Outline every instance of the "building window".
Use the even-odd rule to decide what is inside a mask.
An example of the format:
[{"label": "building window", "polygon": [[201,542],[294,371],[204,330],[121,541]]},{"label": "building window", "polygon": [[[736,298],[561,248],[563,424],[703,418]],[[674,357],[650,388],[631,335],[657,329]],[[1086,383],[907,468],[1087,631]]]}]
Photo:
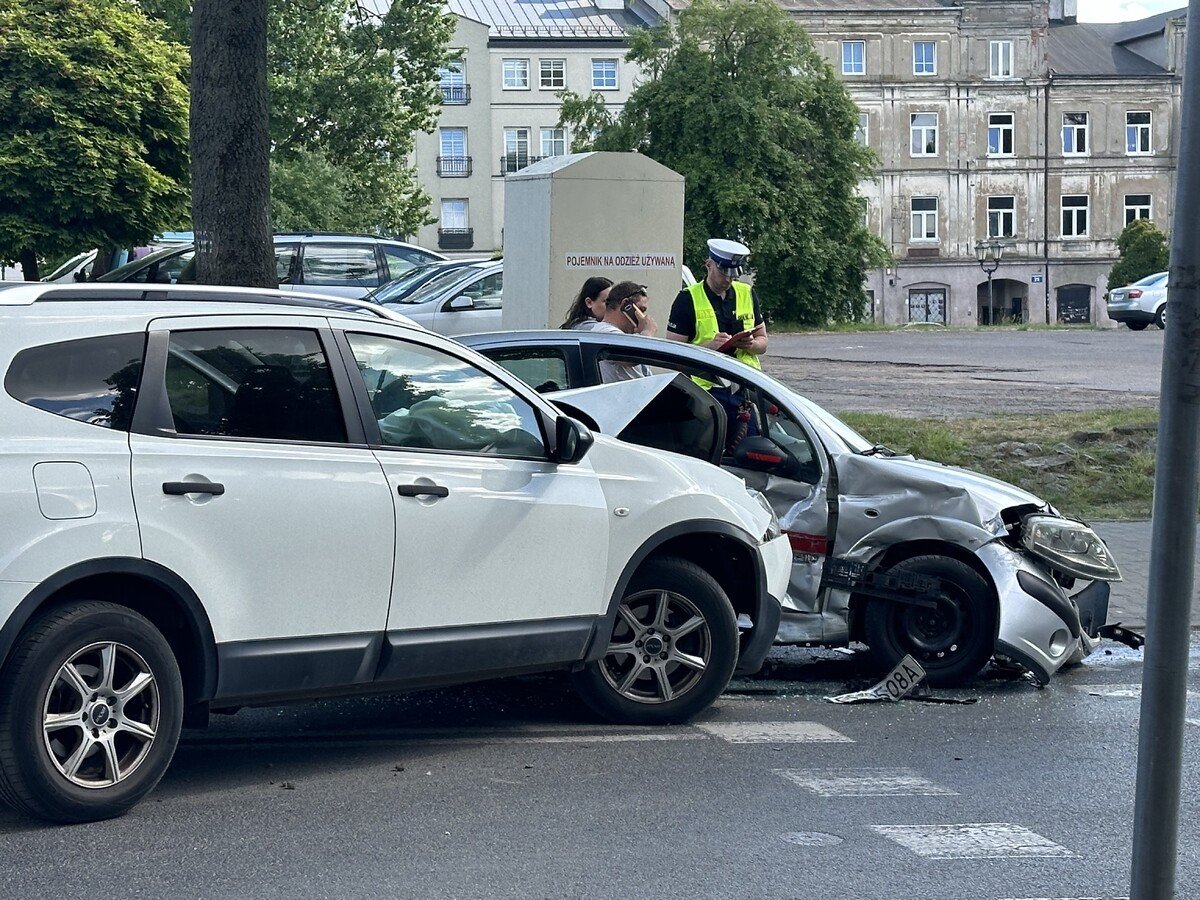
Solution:
[{"label": "building window", "polygon": [[1013,78],[1013,42],[1009,40],[990,41],[989,54],[989,78]]},{"label": "building window", "polygon": [[1148,194],[1126,194],[1124,200],[1125,226],[1138,219],[1152,219],[1152,197]]},{"label": "building window", "polygon": [[912,157],[927,156],[936,156],[938,152],[938,113],[916,113],[910,115],[910,134],[911,140],[910,153]]},{"label": "building window", "polygon": [[562,89],[566,88],[565,79],[565,59],[540,59],[539,64],[539,88],[544,89]]},{"label": "building window", "polygon": [[526,128],[505,128],[504,133],[504,156],[502,160],[502,173],[509,173],[517,171],[527,166],[533,161],[530,156],[530,130]]},{"label": "building window", "polygon": [[927,198],[913,197],[911,201],[911,242],[925,242],[938,240],[938,198]]},{"label": "building window", "polygon": [[1131,155],[1148,155],[1152,153],[1151,134],[1152,113],[1148,111],[1126,112],[1126,154]]},{"label": "building window", "polygon": [[1010,238],[1015,236],[1015,198],[1011,196],[997,196],[987,198],[988,238]]},{"label": "building window", "polygon": [[470,98],[469,89],[465,77],[465,65],[463,60],[453,60],[438,69],[439,83],[443,103],[459,105],[468,103]]},{"label": "building window", "polygon": [[842,41],[841,45],[842,61],[842,75],[865,75],[865,41]]},{"label": "building window", "polygon": [[467,151],[467,130],[463,128],[442,128],[439,133],[439,156],[437,160],[437,167],[438,175],[444,177],[465,177],[470,175],[470,158]]},{"label": "building window", "polygon": [[543,127],[540,131],[542,157],[563,156],[567,153],[566,145],[565,128],[549,128]]},{"label": "building window", "polygon": [[859,208],[861,224],[865,230],[870,230],[870,207],[868,199],[864,197],[856,197],[855,201]]},{"label": "building window", "polygon": [[1061,199],[1062,225],[1062,238],[1087,237],[1089,233],[1089,197],[1085,195],[1063,195]]},{"label": "building window", "polygon": [[867,113],[858,113],[858,124],[855,131],[855,141],[860,145],[864,147],[869,146],[868,135],[869,118]]},{"label": "building window", "polygon": [[931,41],[922,41],[913,43],[913,70],[915,76],[929,76],[936,75],[936,43]]},{"label": "building window", "polygon": [[1063,113],[1062,144],[1064,156],[1088,154],[1088,113],[1083,112],[1079,113]]},{"label": "building window", "polygon": [[592,87],[596,90],[614,90],[618,88],[618,68],[616,59],[592,59]]},{"label": "building window", "polygon": [[529,86],[529,61],[525,59],[504,59],[502,64],[503,80],[503,90],[527,90]]},{"label": "building window", "polygon": [[468,199],[442,199],[441,204],[440,227],[444,230],[457,230],[469,228],[468,207]]},{"label": "building window", "polygon": [[1006,157],[1014,155],[1014,113],[991,113],[988,117],[988,146],[987,155],[995,157]]}]

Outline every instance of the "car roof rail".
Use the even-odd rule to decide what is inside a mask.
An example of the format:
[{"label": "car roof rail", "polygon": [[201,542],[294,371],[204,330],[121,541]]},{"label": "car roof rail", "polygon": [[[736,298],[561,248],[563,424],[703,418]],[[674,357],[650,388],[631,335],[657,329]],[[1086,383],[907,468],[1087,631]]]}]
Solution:
[{"label": "car roof rail", "polygon": [[394,314],[375,304],[350,298],[324,297],[299,294],[271,294],[259,292],[252,288],[209,291],[190,288],[166,290],[159,288],[144,288],[140,290],[116,289],[107,286],[94,290],[51,289],[35,298],[34,303],[51,301],[62,302],[127,302],[131,301],[231,303],[288,306],[366,313],[385,319],[394,320]]},{"label": "car roof rail", "polygon": [[289,231],[273,233],[273,237],[330,237],[363,238],[404,243],[395,239],[376,234],[343,232],[315,231]]}]

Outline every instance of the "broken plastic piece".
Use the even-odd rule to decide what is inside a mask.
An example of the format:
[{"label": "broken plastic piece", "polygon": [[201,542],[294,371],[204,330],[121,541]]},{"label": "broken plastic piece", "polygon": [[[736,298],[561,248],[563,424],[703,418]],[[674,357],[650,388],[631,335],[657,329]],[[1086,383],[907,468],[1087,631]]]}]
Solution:
[{"label": "broken plastic piece", "polygon": [[1144,635],[1125,627],[1120,622],[1101,626],[1098,630],[1099,636],[1121,643],[1136,649],[1141,649],[1145,643]]}]

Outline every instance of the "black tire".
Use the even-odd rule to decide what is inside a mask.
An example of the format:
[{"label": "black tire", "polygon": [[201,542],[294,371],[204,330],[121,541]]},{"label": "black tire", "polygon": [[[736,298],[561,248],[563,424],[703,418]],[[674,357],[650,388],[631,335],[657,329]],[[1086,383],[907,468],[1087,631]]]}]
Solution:
[{"label": "black tire", "polygon": [[1145,330],[1148,326],[1149,323],[1143,322],[1126,322],[1127,326],[1130,330],[1137,331]]},{"label": "black tire", "polygon": [[928,682],[933,685],[952,686],[963,684],[979,673],[993,655],[997,618],[996,607],[990,587],[983,577],[968,565],[950,557],[931,555],[910,558],[893,566],[888,572],[928,575],[940,579],[946,598],[936,610],[880,599],[872,599],[866,608],[865,633],[871,660],[880,671],[891,670],[906,654],[910,654],[926,669]]},{"label": "black tire", "polygon": [[1165,303],[1155,312],[1154,324],[1161,330],[1165,330],[1167,308]]},{"label": "black tire", "polygon": [[[168,643],[150,622],[132,610],[108,602],[82,601],[54,609],[34,619],[21,635],[0,679],[0,798],[22,813],[49,821],[69,823],[108,819],[124,814],[154,788],[169,765],[178,742],[183,713],[183,693],[178,664]],[[46,720],[55,715],[80,719],[55,727]],[[102,683],[107,669],[111,688]],[[67,777],[73,767],[75,780]]]},{"label": "black tire", "polygon": [[[630,582],[609,638],[609,652],[573,675],[574,686],[587,705],[607,720],[630,725],[653,725],[685,722],[709,706],[728,685],[738,658],[737,620],[727,595],[713,577],[694,563],[676,558],[661,558],[645,563]],[[667,612],[662,618],[655,618],[664,600]],[[679,690],[668,699],[664,684]],[[635,631],[629,616],[646,630]],[[706,661],[702,670],[696,668],[695,659]],[[628,645],[634,652],[612,649]],[[684,633],[684,625],[693,625],[693,630]]]}]

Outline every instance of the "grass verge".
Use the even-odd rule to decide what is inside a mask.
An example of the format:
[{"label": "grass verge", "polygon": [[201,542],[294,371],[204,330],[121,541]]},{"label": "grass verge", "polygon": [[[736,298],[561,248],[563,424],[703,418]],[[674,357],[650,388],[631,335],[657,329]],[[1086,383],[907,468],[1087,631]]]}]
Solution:
[{"label": "grass verge", "polygon": [[1158,417],[1157,409],[1123,409],[1100,412],[1005,416],[950,420],[914,419],[876,413],[850,413],[838,415],[867,438],[899,452],[970,469],[1013,483],[1053,504],[1063,514],[1089,520],[1150,518],[1153,487]]}]

